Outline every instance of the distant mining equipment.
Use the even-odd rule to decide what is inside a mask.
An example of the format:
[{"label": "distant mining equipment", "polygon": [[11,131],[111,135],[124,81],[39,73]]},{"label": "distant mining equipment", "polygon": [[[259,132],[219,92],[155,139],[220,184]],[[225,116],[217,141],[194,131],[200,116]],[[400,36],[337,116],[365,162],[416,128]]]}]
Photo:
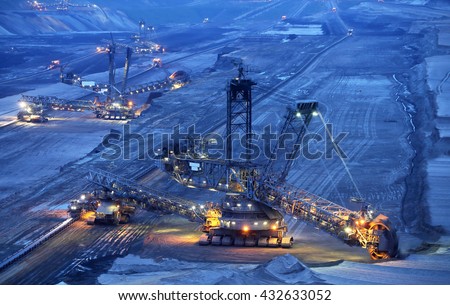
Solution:
[{"label": "distant mining equipment", "polygon": [[188,73],[184,71],[180,70],[173,73],[169,76],[169,81],[171,85],[171,90],[175,90],[180,88],[184,86],[190,82],[190,77]]},{"label": "distant mining equipment", "polygon": [[109,81],[106,92],[107,94],[107,98],[105,102],[99,104],[95,111],[96,117],[109,120],[123,120],[134,119],[139,116],[133,102],[127,98],[127,94],[126,94],[129,70],[131,63],[131,58],[133,53],[133,49],[127,45],[126,50],[126,55],[124,69],[124,74],[120,90],[116,88],[115,73],[116,75],[115,56],[117,45],[111,33],[111,43],[107,48],[109,64]]},{"label": "distant mining equipment", "polygon": [[92,111],[97,118],[101,118],[107,120],[126,120],[138,118],[139,116],[131,100],[126,102],[128,103],[124,105],[120,103],[111,102],[100,102],[96,99],[92,100],[73,100],[63,99],[52,96],[32,96],[22,95],[19,101],[20,110],[17,115],[17,120],[25,122],[40,123],[47,122],[49,117],[48,113],[51,111],[74,111],[79,112],[88,111]]},{"label": "distant mining equipment", "polygon": [[28,5],[34,10],[39,11],[46,11],[56,9],[54,10],[63,12],[68,11],[70,7],[75,8],[85,8],[96,7],[95,5],[85,4],[76,4],[70,3],[70,0],[61,0],[58,2],[51,3],[47,3],[39,2],[35,0],[36,1],[28,1]]},{"label": "distant mining equipment", "polygon": [[[124,91],[123,95],[126,96],[139,94],[149,92],[164,92],[178,89],[188,84],[191,80],[189,75],[186,71],[178,70],[173,73],[167,78],[163,80],[143,84],[135,86]],[[153,63],[153,67],[159,67],[163,65],[159,58],[155,58],[155,60]]]},{"label": "distant mining equipment", "polygon": [[[60,81],[67,84],[78,85],[83,88],[92,90],[107,95],[106,99],[102,103],[97,96],[94,101],[80,100],[69,100],[51,96],[23,96],[19,101],[21,108],[17,115],[19,121],[40,123],[48,121],[47,112],[51,110],[80,111],[91,110],[97,118],[108,120],[129,120],[138,118],[145,107],[137,109],[134,103],[129,97],[130,95],[142,93],[155,90],[172,90],[177,89],[185,85],[189,80],[189,75],[183,71],[178,71],[172,74],[169,78],[159,82],[142,85],[137,89],[131,89],[127,87],[128,76],[131,63],[131,58],[133,53],[134,47],[115,42],[111,33],[111,43],[106,47],[97,47],[97,53],[104,53],[108,54],[109,68],[108,72],[109,78],[108,84],[99,84],[91,80],[86,80],[71,72],[64,73],[67,64],[62,65],[60,60],[53,60],[47,68],[50,70],[60,68]],[[116,86],[116,70],[115,57],[117,47],[126,47],[126,55],[122,85],[119,90]],[[160,45],[152,43],[150,45],[151,51],[162,51]],[[162,62],[160,58],[155,58],[152,64],[156,67],[162,67]],[[36,2],[36,6],[42,4]]]},{"label": "distant mining equipment", "polygon": [[165,48],[149,39],[149,36],[152,36],[155,32],[155,27],[151,25],[146,25],[145,21],[140,20],[138,26],[139,24],[139,33],[131,35],[132,42],[136,45],[134,48],[134,52],[140,54],[165,53]]},{"label": "distant mining equipment", "polygon": [[43,123],[48,121],[48,118],[46,114],[46,109],[44,104],[42,103],[29,103],[25,101],[22,100],[19,104],[21,110],[18,112],[17,117],[18,120],[23,122],[34,123]]},{"label": "distant mining equipment", "polygon": [[115,57],[116,45],[111,33],[112,44],[103,52],[108,53],[109,67],[109,84],[105,86],[101,86],[93,81],[85,80],[73,73],[68,73],[64,74],[64,69],[67,65],[61,65],[60,60],[53,60],[48,69],[60,68],[60,78],[61,82],[69,84],[79,85],[84,88],[88,88],[97,92],[108,93],[106,98],[102,103],[97,96],[94,100],[71,100],[50,96],[28,96],[24,95],[20,98],[19,103],[21,109],[16,116],[19,121],[40,123],[48,121],[48,112],[52,110],[63,111],[92,111],[97,118],[108,120],[129,120],[139,117],[140,111],[135,106],[132,100],[130,100],[124,92],[127,88],[127,83],[132,51],[130,47],[126,47],[126,57],[124,69],[124,73],[121,90],[116,88],[115,77],[116,68],[115,65]]}]

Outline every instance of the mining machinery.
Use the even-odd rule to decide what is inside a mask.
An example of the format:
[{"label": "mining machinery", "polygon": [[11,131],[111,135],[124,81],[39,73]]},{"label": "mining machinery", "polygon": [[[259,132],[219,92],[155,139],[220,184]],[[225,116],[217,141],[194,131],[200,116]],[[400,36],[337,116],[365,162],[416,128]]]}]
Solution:
[{"label": "mining machinery", "polygon": [[[227,87],[227,97],[226,152],[225,159],[213,159],[192,143],[188,137],[186,146],[162,150],[170,153],[162,159],[163,166],[166,171],[171,172],[176,180],[184,185],[204,187],[223,191],[227,194],[221,206],[222,212],[219,226],[214,228],[201,237],[200,244],[205,245],[209,244],[218,245],[272,246],[291,247],[293,243],[293,237],[287,234],[287,228],[282,213],[258,200],[251,194],[255,189],[257,176],[261,171],[258,164],[254,164],[251,159],[250,148],[252,129],[252,88],[255,84],[252,80],[245,78],[244,69],[239,65],[238,76],[230,81]],[[243,133],[245,160],[240,160],[235,157],[240,152],[232,150],[232,134]],[[230,196],[228,192],[237,192],[236,196]]]},{"label": "mining machinery", "polygon": [[18,120],[28,122],[38,122],[40,123],[48,121],[48,112],[52,110],[69,111],[82,111],[89,110],[94,111],[98,108],[93,101],[87,100],[73,100],[63,99],[52,96],[34,96],[22,95],[19,101],[20,110],[17,115]]},{"label": "mining machinery", "polygon": [[131,47],[127,46],[126,49],[126,55],[124,69],[124,73],[122,83],[121,90],[117,89],[115,78],[116,71],[115,62],[115,56],[117,45],[111,33],[111,42],[107,49],[109,64],[109,81],[106,101],[103,103],[101,108],[96,111],[96,115],[98,118],[109,119],[122,120],[135,119],[138,115],[136,110],[132,101],[127,98],[127,94],[125,93],[127,86],[129,70],[131,63],[131,58],[133,51]]},{"label": "mining machinery", "polygon": [[398,240],[395,229],[387,216],[378,213],[368,204],[364,204],[360,211],[353,211],[302,189],[293,186],[286,183],[278,183],[274,181],[265,180],[258,186],[257,197],[259,200],[283,213],[291,214],[299,219],[302,219],[331,234],[342,240],[350,246],[360,246],[368,251],[371,258],[375,260],[394,258],[398,255]]},{"label": "mining machinery", "polygon": [[[104,50],[108,53],[109,65],[109,84],[107,87],[107,97],[105,101],[101,102],[97,99],[93,101],[87,100],[71,100],[50,96],[32,96],[22,95],[19,101],[21,108],[17,115],[18,120],[28,122],[44,122],[48,121],[47,112],[51,110],[83,111],[90,110],[94,112],[97,118],[109,120],[125,120],[134,119],[139,116],[139,111],[135,109],[134,103],[128,99],[126,93],[129,70],[131,62],[132,50],[131,46],[126,48],[126,55],[122,85],[120,91],[116,88],[115,77],[116,70],[115,63],[116,44],[111,33],[111,44]],[[83,87],[83,83],[79,77],[71,73],[64,74],[64,69],[67,65],[61,65],[60,60],[53,60],[50,69],[60,67],[60,74],[61,82],[72,84],[79,83]],[[92,81],[91,87],[98,89]]]},{"label": "mining machinery", "polygon": [[131,38],[137,46],[133,49],[137,53],[143,54],[158,53],[162,53],[165,51],[162,46],[148,39],[148,33],[155,33],[155,27],[151,25],[146,26],[145,21],[141,20],[139,22],[139,34],[133,34]]},{"label": "mining machinery", "polygon": [[[221,205],[213,203],[207,203],[203,205],[157,190],[141,185],[136,182],[102,170],[97,169],[89,171],[88,180],[108,192],[114,194],[115,198],[132,202],[144,208],[181,215],[193,221],[203,222],[202,229],[204,233],[200,238],[199,245],[205,245],[279,247],[291,247],[294,240],[285,234],[287,230],[282,215],[289,214],[306,221],[342,240],[350,246],[360,246],[367,249],[373,260],[395,258],[398,250],[398,241],[395,229],[389,221],[388,217],[377,213],[368,206],[364,206],[360,211],[353,211],[313,194],[285,183],[280,184],[269,179],[257,184],[256,196],[250,201],[245,193],[228,193]],[[76,204],[68,209],[81,210]],[[256,206],[255,202],[263,203]]]},{"label": "mining machinery", "polygon": [[[97,169],[89,171],[88,180],[103,190],[95,192],[89,195],[83,195],[80,199],[72,200],[68,210],[74,218],[83,212],[96,210],[96,217],[99,213],[97,206],[104,193],[108,194],[117,201],[127,202],[127,206],[139,206],[146,209],[150,209],[166,213],[175,213],[202,224],[200,229],[204,232],[199,241],[199,245],[224,245],[272,247],[291,247],[293,242],[292,238],[284,236],[287,228],[281,213],[264,205],[259,205],[238,193],[228,193],[225,197],[224,203],[220,204],[209,202],[201,204],[178,197],[139,184],[133,181],[105,171]],[[280,237],[283,243],[278,242]]]},{"label": "mining machinery", "polygon": [[[398,240],[395,229],[386,215],[378,214],[367,203],[361,202],[361,211],[353,211],[314,194],[287,184],[285,180],[293,162],[298,156],[301,141],[312,118],[320,115],[317,101],[305,100],[288,106],[278,142],[269,161],[263,167],[249,161],[234,161],[230,142],[226,147],[226,160],[211,160],[203,153],[192,153],[196,150],[189,145],[180,152],[166,148],[167,153],[162,159],[163,169],[171,173],[175,180],[182,184],[193,187],[204,187],[227,192],[231,191],[239,193],[250,200],[252,206],[258,206],[261,210],[278,212],[280,215],[289,214],[312,223],[321,229],[339,238],[351,246],[360,246],[367,249],[372,259],[385,259],[397,257],[398,251]],[[227,122],[227,140],[231,142],[229,134],[241,130],[247,136],[251,134],[251,87],[254,83],[244,78],[243,69],[239,68],[239,76],[228,83]],[[221,221],[221,228],[212,230],[206,236],[202,236],[201,244],[218,244],[220,239],[225,246],[230,244],[229,238],[223,243],[225,235],[221,229],[230,229],[230,221]],[[242,224],[234,228],[236,236],[247,238],[246,232],[251,231],[251,227]],[[278,231],[277,244],[283,246],[287,246],[286,240],[293,241],[284,233],[288,230],[284,227],[282,232]],[[293,141],[288,141],[283,137],[287,134],[293,135]],[[254,223],[259,223],[256,212]],[[274,242],[274,237],[270,236],[267,240]],[[242,200],[241,206],[245,206],[246,201]],[[238,237],[238,244],[241,244],[241,237]],[[250,143],[248,137],[244,143]],[[251,218],[248,213],[245,218]],[[259,245],[259,238],[255,244]],[[237,215],[242,211],[236,211]]]},{"label": "mining machinery", "polygon": [[153,67],[155,67],[162,68],[163,64],[162,63],[162,59],[157,57],[155,57],[154,59],[153,57],[152,64],[153,62]]},{"label": "mining machinery", "polygon": [[76,8],[80,8],[89,7],[92,5],[86,4],[74,4],[69,1],[70,0],[60,0],[60,1],[53,3],[44,3],[36,1],[28,1],[28,3],[31,7],[33,9],[39,11],[44,11],[48,10],[55,9],[58,11],[65,11],[69,10],[69,7]]},{"label": "mining machinery", "polygon": [[87,100],[71,100],[58,98],[54,96],[45,96],[39,95],[37,96],[21,95],[19,101],[20,110],[17,115],[18,120],[29,122],[48,122],[48,112],[52,110],[69,111],[81,111],[90,110],[95,111],[97,107],[93,101]]},{"label": "mining machinery", "polygon": [[128,223],[131,217],[135,212],[135,206],[129,204],[115,197],[113,192],[110,192],[101,190],[92,192],[93,193],[82,194],[79,199],[71,200],[71,201],[68,207],[68,212],[72,218],[78,218],[87,213],[87,224],[91,225],[100,223],[105,224],[112,224],[116,225],[120,223]]},{"label": "mining machinery", "polygon": [[204,230],[205,233],[200,237],[199,244],[202,245],[245,246],[276,247],[290,248],[293,244],[293,237],[286,235],[287,227],[282,214],[276,210],[251,200],[242,194],[236,193],[227,193],[219,209],[212,210],[217,217],[218,223],[208,225],[208,221],[212,212],[210,210],[206,210]]},{"label": "mining machinery", "polygon": [[116,44],[112,35],[112,33],[110,33],[111,39],[111,44],[109,44],[106,50],[107,50],[108,57],[109,63],[109,70],[108,74],[109,78],[108,86],[108,90],[107,94],[109,98],[113,99],[116,93],[115,90],[117,90],[115,87],[115,72],[116,74],[115,62]]},{"label": "mining machinery", "polygon": [[[181,215],[195,221],[203,222],[202,229],[204,233],[199,240],[200,245],[279,247],[292,247],[294,240],[287,233],[287,228],[282,216],[288,214],[308,222],[342,240],[350,246],[359,246],[367,249],[371,258],[375,260],[394,258],[398,253],[398,240],[395,229],[388,217],[373,210],[368,203],[361,202],[362,208],[358,211],[353,211],[309,192],[286,183],[285,179],[292,163],[282,159],[274,158],[282,152],[294,160],[298,152],[299,144],[312,118],[319,115],[318,102],[307,100],[288,106],[281,134],[288,132],[295,134],[292,144],[282,146],[283,136],[279,137],[278,143],[272,152],[274,157],[265,164],[255,164],[249,156],[246,160],[235,160],[233,151],[227,147],[226,159],[211,159],[197,148],[188,138],[186,147],[164,147],[161,162],[162,169],[170,173],[178,182],[187,186],[211,188],[226,192],[222,203],[207,203],[203,205],[143,186],[131,180],[100,170],[90,170],[88,179],[93,183],[112,193],[118,198],[134,202],[143,207]],[[227,135],[240,130],[251,135],[251,88],[254,84],[251,80],[245,79],[241,68],[238,76],[228,83],[227,116]],[[244,149],[248,152],[249,146]]]},{"label": "mining machinery", "polygon": [[41,123],[46,122],[48,121],[48,117],[46,116],[45,109],[44,105],[41,103],[27,103],[26,101],[22,101],[19,103],[21,110],[17,113],[17,118],[19,121],[28,122]]},{"label": "mining machinery", "polygon": [[[177,197],[165,192],[159,191],[139,184],[133,181],[103,170],[97,169],[89,171],[87,178],[91,183],[102,189],[91,194],[88,202],[95,202],[100,199],[104,198],[104,194],[108,194],[109,198],[113,198],[134,207],[138,206],[147,209],[152,209],[165,212],[176,213],[195,221],[201,221],[205,218],[201,216],[209,209],[214,210],[215,205],[211,204],[204,205],[200,205],[194,202]],[[87,196],[82,196],[80,200],[73,200],[69,206],[69,213],[72,209],[77,211],[82,210],[86,205],[86,200]],[[215,224],[218,220],[213,221],[210,217],[208,224]],[[209,230],[210,226],[205,224],[204,230]],[[87,210],[92,210],[91,205],[87,204]],[[81,208],[78,206],[81,201]]]},{"label": "mining machinery", "polygon": [[97,98],[93,100],[72,100],[60,98],[53,96],[34,96],[22,95],[19,101],[22,109],[17,115],[18,119],[22,121],[44,122],[48,120],[46,113],[51,110],[80,111],[91,110],[97,118],[101,118],[107,120],[128,120],[137,118],[139,115],[133,102],[126,97],[125,90],[126,88],[132,52],[131,48],[127,48],[122,87],[121,92],[116,88],[115,77],[115,64],[114,59],[116,46],[114,42],[108,47],[109,61],[109,81],[107,98],[101,103]]},{"label": "mining machinery", "polygon": [[96,99],[92,100],[73,100],[58,98],[54,96],[34,96],[22,95],[19,102],[21,109],[18,113],[17,116],[19,120],[29,122],[44,122],[48,121],[48,112],[52,110],[59,111],[91,111],[99,118],[110,120],[125,120],[137,118],[137,115],[132,103],[124,105],[120,103],[104,102],[100,102]]},{"label": "mining machinery", "polygon": [[[184,71],[180,70],[174,72],[168,77],[159,81],[155,81],[153,82],[140,84],[127,89],[122,93],[124,97],[125,96],[132,95],[149,92],[160,92],[172,90],[176,90],[184,86],[190,82],[190,77],[188,73]],[[158,65],[162,64],[159,58],[156,58],[156,61],[154,62],[152,67],[161,67]]]},{"label": "mining machinery", "polygon": [[82,86],[82,84],[81,77],[73,72],[66,72],[65,74],[65,69],[67,68],[68,64],[64,64],[66,65],[60,65],[60,81],[63,83],[71,85],[77,85]]},{"label": "mining machinery", "polygon": [[37,96],[21,95],[19,102],[20,105],[29,104],[41,105],[47,111],[51,110],[72,111],[76,111],[95,110],[95,102],[90,100],[74,100],[64,99],[58,98],[54,96],[45,96],[39,95]]},{"label": "mining machinery", "polygon": [[[216,177],[218,182],[228,189],[224,199],[221,203],[201,205],[144,187],[134,182],[103,171],[90,171],[89,180],[120,197],[135,201],[142,205],[186,216],[193,220],[203,221],[202,229],[204,233],[199,240],[199,245],[225,245],[272,247],[293,247],[293,238],[287,234],[287,227],[284,221],[283,214],[274,208],[248,197],[243,192],[248,188],[241,183],[250,182],[256,172],[248,161],[243,162],[230,160],[205,160],[203,155],[197,155],[191,150],[184,152],[178,151],[168,151],[168,155],[163,161],[168,171],[175,169],[179,166],[194,167],[200,159],[204,165],[214,169],[224,170],[235,178],[229,180]],[[251,122],[251,87],[255,83],[244,78],[242,69],[238,77],[231,81],[228,102],[228,111],[233,113],[227,127],[229,134],[238,130],[250,132],[251,124],[241,123],[238,113],[244,108],[247,115],[246,122]],[[235,194],[229,191],[236,188]],[[241,172],[237,174],[236,169]],[[202,181],[205,185],[209,183]],[[229,187],[229,184],[236,187]]]},{"label": "mining machinery", "polygon": [[124,105],[120,103],[107,103],[96,110],[95,114],[96,114],[97,118],[101,118],[107,120],[125,120],[134,119],[138,116],[136,112],[133,108],[133,104],[132,103],[128,105]]}]

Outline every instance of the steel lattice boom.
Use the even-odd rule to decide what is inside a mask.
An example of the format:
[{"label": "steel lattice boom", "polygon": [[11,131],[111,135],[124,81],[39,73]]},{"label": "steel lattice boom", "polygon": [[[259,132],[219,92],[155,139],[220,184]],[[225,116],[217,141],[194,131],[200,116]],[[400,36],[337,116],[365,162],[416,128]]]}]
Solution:
[{"label": "steel lattice boom", "polygon": [[260,186],[257,192],[258,199],[281,212],[289,214],[307,221],[352,245],[357,245],[368,249],[369,253],[373,259],[387,258],[396,257],[398,249],[398,241],[395,230],[391,228],[391,225],[387,217],[381,214],[373,218],[373,212],[366,207],[357,212],[348,209],[321,197],[304,190],[295,187],[285,183],[281,184],[270,180],[265,180]]},{"label": "steel lattice boom", "polygon": [[34,96],[22,95],[19,101],[23,102],[43,105],[44,108],[48,109],[52,108],[69,109],[95,110],[96,108],[94,102],[89,100],[71,100],[59,98],[52,96]]},{"label": "steel lattice boom", "polygon": [[171,213],[175,213],[187,217],[192,220],[203,220],[198,213],[203,213],[203,207],[194,202],[183,199],[169,194],[165,192],[158,191],[138,184],[130,180],[108,172],[98,169],[89,171],[88,180],[91,182],[109,191],[113,191],[115,196],[121,198],[131,199],[136,201],[143,206],[147,208],[152,208]]},{"label": "steel lattice boom", "polygon": [[268,176],[272,173],[279,173],[277,179],[280,181],[285,181],[293,162],[298,156],[302,141],[312,117],[317,115],[317,109],[318,103],[315,101],[302,101],[297,103],[294,107],[288,106],[285,121],[276,146],[273,151],[273,156],[269,161],[265,167],[264,176]]}]

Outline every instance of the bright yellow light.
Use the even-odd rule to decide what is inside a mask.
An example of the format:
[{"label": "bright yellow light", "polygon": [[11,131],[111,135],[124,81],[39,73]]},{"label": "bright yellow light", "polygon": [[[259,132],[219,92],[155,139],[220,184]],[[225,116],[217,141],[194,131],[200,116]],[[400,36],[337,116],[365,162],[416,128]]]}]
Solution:
[{"label": "bright yellow light", "polygon": [[351,229],[353,228],[347,227],[345,228],[344,229],[345,233],[349,234],[352,233],[353,230]]},{"label": "bright yellow light", "polygon": [[175,90],[180,88],[183,87],[183,84],[179,83],[177,83],[172,86],[172,90]]},{"label": "bright yellow light", "polygon": [[181,231],[181,229],[175,228],[169,228],[165,229],[162,229],[154,230],[153,233],[158,234],[170,233],[179,232]]},{"label": "bright yellow light", "polygon": [[271,229],[274,230],[278,229],[277,228],[277,226],[276,225],[272,225]]},{"label": "bright yellow light", "polygon": [[244,226],[242,230],[244,231],[242,232],[248,232],[249,231],[249,227],[248,226]]}]

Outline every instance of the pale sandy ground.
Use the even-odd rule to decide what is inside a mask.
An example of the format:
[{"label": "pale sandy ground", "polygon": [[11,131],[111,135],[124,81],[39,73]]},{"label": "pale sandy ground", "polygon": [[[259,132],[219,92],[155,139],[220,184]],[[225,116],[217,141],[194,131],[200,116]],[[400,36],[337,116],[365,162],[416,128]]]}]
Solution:
[{"label": "pale sandy ground", "polygon": [[439,45],[446,46],[450,46],[450,28],[448,27],[442,27],[438,30],[440,30],[438,38],[438,41]]},{"label": "pale sandy ground", "polygon": [[99,283],[111,285],[118,284],[126,285],[171,284],[197,285],[220,284],[342,284],[359,285],[364,284],[448,284],[448,274],[450,270],[450,257],[447,249],[442,249],[431,255],[412,255],[405,260],[370,264],[345,261],[334,266],[309,268],[296,258],[288,254],[277,257],[263,264],[192,263],[173,259],[143,259],[133,255],[116,259],[110,270],[105,274],[100,275],[98,279]]},{"label": "pale sandy ground", "polygon": [[[450,188],[450,157],[445,149],[438,157],[429,160],[427,169],[428,173],[427,179],[429,188],[427,199],[432,225],[442,226],[448,232],[450,232],[450,224],[448,220],[450,219]],[[448,140],[450,136],[450,82],[449,78],[450,72],[450,56],[434,56],[426,59],[427,66],[428,82],[429,87],[436,95],[437,112],[436,115],[436,126],[438,130],[441,141]]]}]

